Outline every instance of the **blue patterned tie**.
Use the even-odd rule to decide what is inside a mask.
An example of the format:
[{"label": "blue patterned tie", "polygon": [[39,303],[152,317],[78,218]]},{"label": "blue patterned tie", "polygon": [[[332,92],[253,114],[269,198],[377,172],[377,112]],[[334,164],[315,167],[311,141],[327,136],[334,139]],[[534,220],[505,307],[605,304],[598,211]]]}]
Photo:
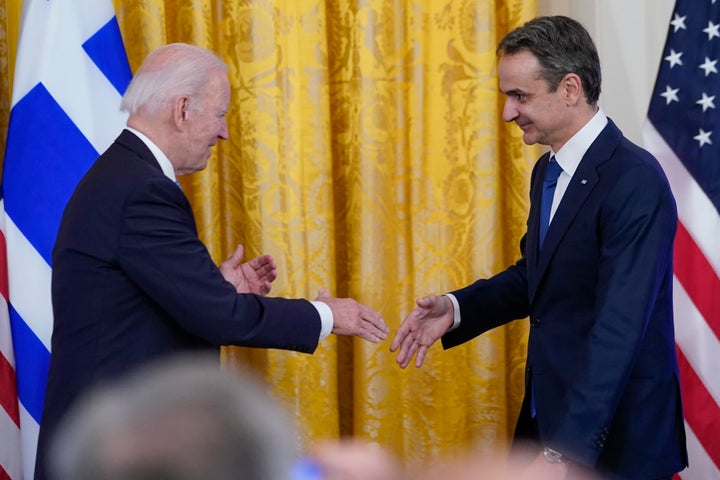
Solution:
[{"label": "blue patterned tie", "polygon": [[550,220],[550,215],[554,193],[558,178],[562,170],[554,156],[550,158],[546,172],[543,188],[541,201],[540,224],[540,246],[542,246]]}]

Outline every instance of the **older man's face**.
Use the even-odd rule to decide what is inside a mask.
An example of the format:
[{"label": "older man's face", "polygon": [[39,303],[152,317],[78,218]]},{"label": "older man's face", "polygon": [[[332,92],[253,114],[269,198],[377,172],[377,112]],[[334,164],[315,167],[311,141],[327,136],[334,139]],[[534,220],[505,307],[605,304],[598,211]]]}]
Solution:
[{"label": "older man's face", "polygon": [[220,139],[225,140],[229,137],[226,115],[228,110],[230,95],[230,87],[226,74],[219,72],[214,72],[204,93],[198,98],[190,99],[190,108],[186,111],[185,125],[186,129],[182,148],[175,163],[175,169],[178,176],[202,170],[206,167],[211,154],[211,149]]}]

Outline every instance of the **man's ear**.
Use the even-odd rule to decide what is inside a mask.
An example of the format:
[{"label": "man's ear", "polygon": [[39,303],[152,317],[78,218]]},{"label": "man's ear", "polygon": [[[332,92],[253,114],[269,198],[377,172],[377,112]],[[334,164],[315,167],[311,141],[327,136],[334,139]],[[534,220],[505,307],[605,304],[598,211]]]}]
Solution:
[{"label": "man's ear", "polygon": [[569,105],[576,105],[583,97],[583,89],[580,77],[576,74],[572,73],[568,73],[563,79],[560,84],[560,88],[563,89],[564,95]]},{"label": "man's ear", "polygon": [[188,97],[184,96],[180,96],[174,101],[173,106],[173,120],[175,124],[178,128],[181,128],[183,123],[187,120],[188,116]]}]

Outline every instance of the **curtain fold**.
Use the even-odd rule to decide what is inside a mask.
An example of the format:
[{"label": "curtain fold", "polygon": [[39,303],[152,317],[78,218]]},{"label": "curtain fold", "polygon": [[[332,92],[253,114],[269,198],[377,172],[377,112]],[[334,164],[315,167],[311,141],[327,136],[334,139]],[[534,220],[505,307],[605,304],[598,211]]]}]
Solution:
[{"label": "curtain fold", "polygon": [[[532,0],[113,0],[133,72],[148,53],[165,42],[189,42],[213,50],[228,63],[232,92],[228,118],[231,140],[218,144],[206,171],[180,179],[196,213],[199,232],[218,264],[242,243],[248,259],[263,252],[274,255],[280,272],[270,295],[313,299],[322,287],[335,296],[351,296],[380,312],[394,332],[420,295],[450,291],[497,272],[516,260],[527,214],[529,171],[540,150],[523,145],[519,128],[502,123],[503,97],[497,89],[495,46],[507,31],[536,15],[536,1]],[[268,382],[273,394],[285,403],[299,430],[298,449],[303,449],[320,439],[351,435],[378,441],[412,466],[464,448],[497,449],[507,446],[522,396],[527,325],[520,320],[446,352],[433,345],[422,368],[400,369],[389,351],[390,340],[377,344],[330,335],[313,355],[229,347],[221,353],[227,368],[249,365]],[[0,105],[3,152],[10,105],[11,70],[19,13],[16,3],[0,5],[2,87]]]}]

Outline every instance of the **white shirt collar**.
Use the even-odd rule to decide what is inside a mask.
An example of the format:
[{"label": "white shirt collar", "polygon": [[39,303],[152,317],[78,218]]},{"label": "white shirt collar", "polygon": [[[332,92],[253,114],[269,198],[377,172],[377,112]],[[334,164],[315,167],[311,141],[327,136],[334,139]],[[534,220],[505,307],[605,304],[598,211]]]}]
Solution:
[{"label": "white shirt collar", "polygon": [[149,149],[159,164],[165,176],[166,176],[174,182],[178,182],[177,181],[174,171],[174,167],[168,158],[155,143],[142,133],[135,129],[126,126],[125,128],[137,136]]},{"label": "white shirt collar", "polygon": [[608,123],[608,119],[600,107],[595,115],[572,137],[562,146],[558,152],[551,151],[551,156],[553,154],[565,173],[572,177],[586,152]]}]

